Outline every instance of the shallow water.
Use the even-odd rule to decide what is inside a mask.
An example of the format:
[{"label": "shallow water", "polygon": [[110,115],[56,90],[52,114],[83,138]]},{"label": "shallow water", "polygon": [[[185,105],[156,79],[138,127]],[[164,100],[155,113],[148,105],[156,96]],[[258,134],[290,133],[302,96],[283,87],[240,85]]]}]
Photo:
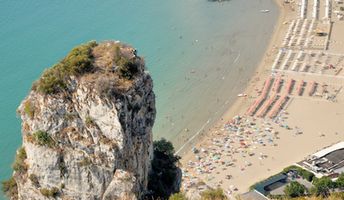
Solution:
[{"label": "shallow water", "polygon": [[[156,0],[124,1],[117,0],[89,1],[45,1],[41,0],[31,1],[20,1],[0,0],[0,69],[2,73],[0,84],[2,91],[0,98],[0,180],[7,178],[12,174],[10,167],[16,150],[21,143],[20,122],[15,113],[17,107],[29,90],[33,81],[39,77],[43,69],[58,61],[75,45],[94,39],[98,41],[111,39],[120,40],[131,44],[139,50],[139,54],[145,57],[148,69],[153,76],[154,88],[157,98],[157,118],[154,130],[154,138],[165,137],[173,141],[177,147],[186,139],[218,118],[242,90],[250,77],[264,52],[278,15],[278,9],[272,0],[234,0],[224,3],[212,3],[205,0],[170,0],[160,1]],[[270,9],[269,13],[265,14],[258,12],[262,9]]]}]

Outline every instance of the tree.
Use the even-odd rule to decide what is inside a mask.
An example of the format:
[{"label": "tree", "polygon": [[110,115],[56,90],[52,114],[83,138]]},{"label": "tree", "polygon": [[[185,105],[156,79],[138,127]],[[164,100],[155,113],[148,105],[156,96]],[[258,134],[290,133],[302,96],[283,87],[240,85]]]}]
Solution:
[{"label": "tree", "polygon": [[297,197],[303,196],[304,195],[306,190],[304,185],[301,184],[295,181],[293,181],[289,184],[288,184],[284,190],[284,192],[287,196],[292,198]]},{"label": "tree", "polygon": [[160,139],[162,140],[154,141],[153,143],[154,153],[162,153],[168,156],[172,156],[173,158],[174,154],[174,148],[172,143],[168,141],[164,138]]},{"label": "tree", "polygon": [[328,177],[322,177],[322,178],[314,180],[313,182],[314,188],[312,188],[312,192],[316,195],[318,196],[320,195],[325,197],[329,195],[330,194],[330,190],[335,188],[336,186],[336,184]]},{"label": "tree", "polygon": [[151,171],[149,175],[148,188],[152,193],[152,199],[167,199],[172,193],[179,192],[179,188],[174,187],[178,177],[178,172],[179,168],[177,166],[178,160],[179,162],[180,157],[174,154],[174,148],[171,142],[167,141],[164,138],[160,140],[153,143],[154,155],[152,162],[152,167]]},{"label": "tree", "polygon": [[338,178],[336,181],[336,184],[338,188],[343,189],[344,189],[344,173],[342,173]]}]

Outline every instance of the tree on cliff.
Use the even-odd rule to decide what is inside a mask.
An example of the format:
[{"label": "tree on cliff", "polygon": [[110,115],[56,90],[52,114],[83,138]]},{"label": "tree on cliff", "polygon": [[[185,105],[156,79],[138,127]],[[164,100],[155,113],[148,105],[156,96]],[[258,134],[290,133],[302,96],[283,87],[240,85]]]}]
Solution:
[{"label": "tree on cliff", "polygon": [[179,188],[176,183],[178,182],[180,169],[176,166],[180,158],[179,156],[174,155],[174,148],[171,142],[167,141],[167,140],[163,138],[160,140],[154,141],[153,145],[154,151],[154,157],[152,161],[152,168],[151,172],[149,176],[148,188],[152,194],[147,198],[162,199],[167,199],[173,192],[178,192]]}]

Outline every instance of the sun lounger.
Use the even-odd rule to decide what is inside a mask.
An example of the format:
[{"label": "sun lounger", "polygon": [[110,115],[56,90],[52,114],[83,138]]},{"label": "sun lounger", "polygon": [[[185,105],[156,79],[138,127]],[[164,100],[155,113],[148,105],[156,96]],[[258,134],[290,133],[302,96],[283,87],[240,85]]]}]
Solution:
[{"label": "sun lounger", "polygon": [[296,69],[298,65],[299,64],[297,60],[294,60],[294,62],[291,69],[292,71],[296,71]]},{"label": "sun lounger", "polygon": [[305,82],[302,80],[298,86],[297,91],[298,95],[301,96],[303,92],[303,87]]},{"label": "sun lounger", "polygon": [[312,40],[312,36],[311,38],[312,32],[313,30],[315,25],[316,25],[315,19],[312,19],[311,22],[310,26],[308,30],[308,32],[306,38],[305,44],[304,47],[308,48],[311,46]]},{"label": "sun lounger", "polygon": [[303,20],[304,19],[307,17],[307,10],[308,0],[301,0],[301,9],[300,16]]},{"label": "sun lounger", "polygon": [[319,17],[319,0],[314,0],[313,8],[313,12],[312,15],[313,19],[318,19]]},{"label": "sun lounger", "polygon": [[279,52],[276,58],[275,59],[275,60],[272,66],[272,69],[277,69],[280,68],[276,66],[280,63],[280,61],[284,56],[284,52],[281,50],[279,50]]},{"label": "sun lounger", "polygon": [[310,83],[310,87],[308,95],[309,93],[309,96],[311,96],[315,93],[317,85],[317,83],[313,81]]},{"label": "sun lounger", "polygon": [[257,117],[264,117],[267,112],[276,101],[278,99],[278,95],[274,94],[273,96],[269,98],[269,100],[264,103],[259,111],[258,110]]},{"label": "sun lounger", "polygon": [[275,79],[274,84],[272,90],[273,92],[278,93],[282,82],[282,80],[281,76],[279,76]]},{"label": "sun lounger", "polygon": [[281,45],[285,46],[288,45],[291,38],[292,34],[293,33],[296,26],[296,20],[293,20],[289,26],[287,33],[283,41],[283,44]]},{"label": "sun lounger", "polygon": [[271,119],[275,118],[280,111],[282,109],[289,97],[286,95],[285,95],[281,97],[275,104],[271,110],[269,114],[269,116]]},{"label": "sun lounger", "polygon": [[330,0],[325,0],[325,19],[330,19],[331,17],[331,11],[332,7],[331,9],[332,6]]},{"label": "sun lounger", "polygon": [[267,97],[268,92],[271,86],[273,79],[270,75],[269,77],[265,82],[261,95],[258,98],[251,106],[247,111],[246,114],[250,116],[253,116],[255,113],[263,103]]},{"label": "sun lounger", "polygon": [[337,76],[343,69],[344,68],[340,68],[335,74]]},{"label": "sun lounger", "polygon": [[293,86],[295,81],[293,79],[289,79],[286,85],[286,94],[290,94],[292,91]]},{"label": "sun lounger", "polygon": [[269,90],[273,81],[273,79],[270,75],[269,77],[265,82],[265,83],[262,94],[260,95],[266,97]]},{"label": "sun lounger", "polygon": [[290,60],[291,57],[293,52],[291,51],[293,50],[289,50],[285,59],[282,65],[281,69],[285,70],[288,69],[289,66],[287,65]]}]

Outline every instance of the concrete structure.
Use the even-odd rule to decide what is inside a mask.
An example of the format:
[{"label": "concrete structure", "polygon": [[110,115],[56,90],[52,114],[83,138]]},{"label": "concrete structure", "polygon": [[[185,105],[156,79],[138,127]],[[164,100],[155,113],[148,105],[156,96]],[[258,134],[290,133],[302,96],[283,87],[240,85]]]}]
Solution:
[{"label": "concrete structure", "polygon": [[298,165],[311,171],[314,172],[317,177],[327,176],[336,177],[340,174],[344,172],[344,142],[341,142],[326,148],[320,151],[313,154],[306,159],[298,163]]}]

